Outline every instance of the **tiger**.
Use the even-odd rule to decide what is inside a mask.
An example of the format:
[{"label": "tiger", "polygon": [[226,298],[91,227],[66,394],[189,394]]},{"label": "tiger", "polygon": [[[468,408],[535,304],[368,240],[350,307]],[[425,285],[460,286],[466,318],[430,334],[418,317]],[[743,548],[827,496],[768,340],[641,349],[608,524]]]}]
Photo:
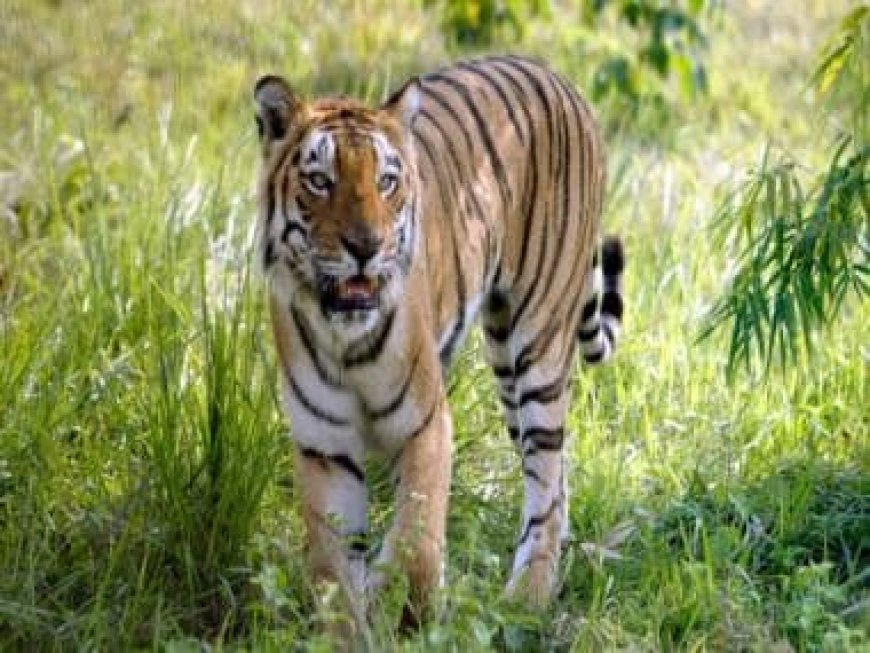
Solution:
[{"label": "tiger", "polygon": [[[304,100],[281,75],[266,75],[255,83],[254,96],[262,153],[258,187],[258,254],[265,279],[284,407],[290,419],[295,472],[307,542],[308,568],[315,583],[336,583],[360,613],[383,585],[389,568],[407,579],[407,605],[413,615],[422,615],[435,590],[443,584],[446,522],[452,465],[452,426],[445,388],[445,373],[478,314],[481,319],[485,354],[495,376],[508,434],[521,460],[524,490],[520,528],[506,595],[544,607],[555,590],[562,544],[569,536],[565,443],[573,364],[578,347],[588,364],[610,359],[622,326],[624,250],[620,238],[598,233],[607,175],[603,141],[589,105],[567,80],[537,60],[511,54],[471,59],[413,77],[376,109],[345,96]],[[365,461],[370,455],[384,458],[393,470],[395,513],[376,555],[367,553],[368,524]]]}]

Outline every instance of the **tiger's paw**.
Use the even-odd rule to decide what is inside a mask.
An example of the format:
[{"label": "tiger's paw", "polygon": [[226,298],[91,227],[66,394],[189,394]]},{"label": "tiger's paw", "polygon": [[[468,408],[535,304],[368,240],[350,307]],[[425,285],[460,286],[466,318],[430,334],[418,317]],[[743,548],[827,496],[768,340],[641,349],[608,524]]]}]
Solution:
[{"label": "tiger's paw", "polygon": [[514,571],[505,589],[505,598],[523,603],[534,609],[543,609],[548,605],[554,593],[557,579],[557,558],[544,554],[540,554],[531,558],[527,564]]}]

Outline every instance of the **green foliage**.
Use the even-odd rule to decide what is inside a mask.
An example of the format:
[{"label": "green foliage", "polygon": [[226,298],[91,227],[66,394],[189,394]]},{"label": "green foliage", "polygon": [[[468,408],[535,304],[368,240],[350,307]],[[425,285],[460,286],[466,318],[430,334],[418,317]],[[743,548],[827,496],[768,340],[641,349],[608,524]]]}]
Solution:
[{"label": "green foliage", "polygon": [[549,0],[426,0],[425,5],[438,7],[441,17],[441,28],[448,41],[461,48],[471,49],[522,41],[525,33],[525,25],[529,19],[547,14],[549,9]]},{"label": "green foliage", "polygon": [[[799,650],[848,650],[853,635],[842,629],[832,615],[851,607],[860,608],[866,594],[858,582],[852,581],[870,566],[870,535],[865,526],[870,516],[870,479],[864,474],[833,469],[825,466],[790,462],[751,486],[718,485],[699,474],[685,495],[673,503],[651,527],[654,534],[642,532],[633,548],[646,547],[651,551],[638,554],[687,555],[711,566],[712,575],[747,574],[760,609],[767,613],[778,637],[793,643]],[[667,550],[657,549],[661,542],[667,543]]]},{"label": "green foliage", "polygon": [[821,51],[818,64],[812,78],[817,90],[829,109],[839,113],[843,121],[841,128],[855,140],[859,148],[870,143],[870,126],[867,108],[870,104],[870,85],[867,81],[870,76],[868,60],[870,56],[870,7],[861,4],[843,18],[838,28]]},{"label": "green foliage", "polygon": [[[713,3],[697,0],[685,3],[661,3],[650,0],[577,0],[564,7],[545,0],[428,0],[424,5],[437,11],[440,17],[441,30],[450,45],[463,52],[472,52],[483,48],[522,49],[535,39],[536,34],[556,30],[556,40],[561,39],[563,25],[552,20],[560,13],[576,11],[578,18],[565,25],[564,35],[578,31],[574,48],[583,51],[583,68],[590,73],[587,89],[592,99],[607,108],[606,124],[630,125],[640,110],[653,114],[652,121],[660,129],[674,109],[674,95],[687,104],[707,93],[708,83],[704,54],[708,46],[707,37],[702,27],[703,17],[712,11],[707,7]],[[538,54],[546,58],[552,58],[552,47],[547,47]],[[601,43],[601,33],[611,35]]]},{"label": "green foliage", "polygon": [[593,77],[592,96],[594,100],[600,101],[612,95],[620,96],[634,109],[642,102],[662,103],[664,99],[660,89],[648,79],[648,71],[661,81],[675,78],[684,97],[689,98],[707,91],[707,74],[702,55],[707,45],[707,38],[700,26],[699,19],[705,8],[705,0],[694,0],[683,7],[676,3],[662,3],[645,0],[585,0],[583,7],[584,18],[589,25],[595,26],[606,12],[612,12],[638,35],[636,51],[616,52],[599,64]]},{"label": "green foliage", "polygon": [[734,279],[712,314],[710,328],[727,321],[732,323],[729,370],[740,364],[747,367],[758,357],[769,367],[774,360],[783,363],[795,360],[801,343],[808,352],[813,349],[812,334],[835,320],[847,297],[853,293],[859,298],[869,294],[870,244],[868,240],[868,169],[870,146],[856,153],[850,146],[852,141],[845,136],[838,145],[828,170],[817,187],[805,192],[793,163],[787,160],[771,162],[766,151],[758,170],[750,173],[749,178],[719,209],[717,224],[723,245],[731,236],[742,253]]},{"label": "green foliage", "polygon": [[820,93],[848,98],[855,103],[839,109],[847,113],[846,132],[838,137],[827,169],[807,186],[793,157],[781,155],[772,160],[767,149],[759,166],[720,206],[714,225],[721,242],[741,250],[732,282],[714,309],[703,336],[726,324],[732,325],[728,367],[730,373],[739,365],[748,368],[760,358],[768,369],[773,362],[788,363],[798,359],[799,350],[813,351],[813,334],[835,321],[849,295],[860,299],[870,293],[870,142],[867,138],[866,112],[868,91],[862,76],[870,49],[870,12],[866,7],[848,14],[833,42],[824,51],[814,76]]}]

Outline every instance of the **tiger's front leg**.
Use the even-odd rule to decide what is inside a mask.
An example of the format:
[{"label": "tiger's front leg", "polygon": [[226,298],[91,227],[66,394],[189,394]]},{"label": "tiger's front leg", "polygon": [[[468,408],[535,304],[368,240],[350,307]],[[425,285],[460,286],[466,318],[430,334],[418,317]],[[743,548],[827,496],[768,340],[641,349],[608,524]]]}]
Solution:
[{"label": "tiger's front leg", "polygon": [[367,501],[361,462],[346,454],[328,454],[303,446],[297,446],[296,463],[297,486],[301,493],[302,514],[306,529],[310,570],[317,597],[321,597],[324,584],[336,583],[341,594],[339,612],[348,612],[343,623],[333,624],[333,630],[344,639],[360,634],[366,628],[365,607],[365,536],[367,517]]},{"label": "tiger's front leg", "polygon": [[415,626],[425,614],[433,591],[442,581],[446,520],[451,472],[452,442],[452,428],[449,411],[443,388],[439,388],[431,408],[426,412],[421,424],[409,434],[399,453],[396,465],[396,513],[370,577],[370,591],[376,591],[383,584],[386,574],[397,571],[406,575],[409,583],[409,600],[403,618],[404,625]]},{"label": "tiger's front leg", "polygon": [[356,401],[336,380],[336,375],[313,347],[311,331],[301,313],[282,309],[279,301],[273,298],[270,308],[281,372],[285,407],[292,420],[291,436],[295,443],[295,484],[300,495],[301,511],[305,525],[311,576],[318,598],[329,595],[319,592],[327,582],[337,584],[341,594],[339,610],[345,623],[329,627],[345,640],[365,631],[365,539],[367,528],[367,495],[364,474],[364,446],[354,421]]}]

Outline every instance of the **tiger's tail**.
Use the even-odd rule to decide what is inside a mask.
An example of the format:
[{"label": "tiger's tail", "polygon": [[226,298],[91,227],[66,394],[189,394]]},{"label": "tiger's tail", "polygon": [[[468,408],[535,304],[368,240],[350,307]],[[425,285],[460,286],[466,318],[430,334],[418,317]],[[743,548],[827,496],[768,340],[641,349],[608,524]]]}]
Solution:
[{"label": "tiger's tail", "polygon": [[622,280],[625,263],[623,244],[617,236],[608,236],[603,239],[600,250],[594,255],[592,267],[587,278],[582,314],[578,336],[585,362],[592,364],[604,362],[612,356],[621,330],[623,310]]}]

